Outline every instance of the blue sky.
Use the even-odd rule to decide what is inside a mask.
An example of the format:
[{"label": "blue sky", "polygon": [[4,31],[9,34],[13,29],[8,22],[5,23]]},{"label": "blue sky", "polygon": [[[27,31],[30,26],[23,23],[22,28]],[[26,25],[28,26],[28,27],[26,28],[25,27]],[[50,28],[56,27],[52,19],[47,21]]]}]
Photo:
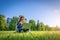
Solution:
[{"label": "blue sky", "polygon": [[23,1],[19,0],[18,1],[16,0],[0,0],[0,14],[3,14],[7,17],[5,18],[9,17],[12,18],[14,16],[24,15],[27,19],[27,20],[34,19],[35,21],[40,20],[40,22],[44,22],[42,23],[47,24],[51,26],[56,26],[56,25],[60,26],[60,1],[54,0],[39,0],[41,1],[34,0],[36,1],[32,0],[34,1],[30,0],[32,1],[28,0],[29,1],[25,0],[21,0]]}]

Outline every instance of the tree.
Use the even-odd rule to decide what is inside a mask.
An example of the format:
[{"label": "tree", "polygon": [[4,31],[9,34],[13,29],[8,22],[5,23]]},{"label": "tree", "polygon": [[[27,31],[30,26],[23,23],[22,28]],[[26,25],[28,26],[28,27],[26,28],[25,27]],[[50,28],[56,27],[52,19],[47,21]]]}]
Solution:
[{"label": "tree", "polygon": [[18,21],[19,17],[15,17],[15,15],[11,20],[10,24],[9,25],[9,29],[11,30],[15,30],[16,29],[16,25]]},{"label": "tree", "polygon": [[50,25],[45,25],[45,31],[51,31],[51,27],[48,26]]},{"label": "tree", "polygon": [[0,14],[0,31],[4,31],[8,29],[5,17],[4,15]]},{"label": "tree", "polygon": [[43,23],[44,22],[40,22],[39,29],[41,31],[45,31],[45,27]]},{"label": "tree", "polygon": [[32,31],[36,30],[36,27],[35,20],[31,19],[32,20],[29,20],[30,25],[31,23],[31,29]]},{"label": "tree", "polygon": [[11,19],[11,17],[10,19],[8,16],[7,21],[8,26],[9,26]]},{"label": "tree", "polygon": [[39,21],[39,19],[37,22],[37,32],[39,29],[39,24],[40,26]]}]

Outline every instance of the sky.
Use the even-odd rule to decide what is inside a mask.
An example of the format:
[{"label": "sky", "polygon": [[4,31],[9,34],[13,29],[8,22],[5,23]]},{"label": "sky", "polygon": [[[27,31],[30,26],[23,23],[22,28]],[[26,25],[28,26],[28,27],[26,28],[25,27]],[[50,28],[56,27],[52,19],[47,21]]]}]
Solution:
[{"label": "sky", "polygon": [[27,20],[28,21],[31,19],[33,19],[37,22],[38,19],[39,21],[45,23],[43,24],[47,24],[53,27],[57,26],[56,25],[60,26],[60,1],[54,0],[34,0],[36,1],[32,0],[0,0],[0,14],[2,14],[6,16],[7,19],[7,17],[12,18],[13,16],[17,16],[18,17],[20,15],[26,16],[25,17]]}]

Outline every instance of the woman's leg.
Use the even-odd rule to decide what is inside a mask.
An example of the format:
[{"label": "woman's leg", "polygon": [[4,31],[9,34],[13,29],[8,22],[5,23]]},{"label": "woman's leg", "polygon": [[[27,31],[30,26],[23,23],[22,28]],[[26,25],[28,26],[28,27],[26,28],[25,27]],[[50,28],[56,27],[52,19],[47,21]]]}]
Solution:
[{"label": "woman's leg", "polygon": [[26,32],[30,30],[28,29],[23,29],[22,28],[23,32]]},{"label": "woman's leg", "polygon": [[18,27],[18,32],[21,32],[23,30],[19,28]]}]

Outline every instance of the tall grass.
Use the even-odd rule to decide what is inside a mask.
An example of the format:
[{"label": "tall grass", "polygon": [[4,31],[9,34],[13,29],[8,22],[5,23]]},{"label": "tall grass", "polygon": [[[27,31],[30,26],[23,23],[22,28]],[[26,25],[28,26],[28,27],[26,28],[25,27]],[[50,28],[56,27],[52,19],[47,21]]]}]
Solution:
[{"label": "tall grass", "polygon": [[18,33],[14,31],[0,31],[0,40],[60,40],[60,31],[36,31],[26,32]]}]

